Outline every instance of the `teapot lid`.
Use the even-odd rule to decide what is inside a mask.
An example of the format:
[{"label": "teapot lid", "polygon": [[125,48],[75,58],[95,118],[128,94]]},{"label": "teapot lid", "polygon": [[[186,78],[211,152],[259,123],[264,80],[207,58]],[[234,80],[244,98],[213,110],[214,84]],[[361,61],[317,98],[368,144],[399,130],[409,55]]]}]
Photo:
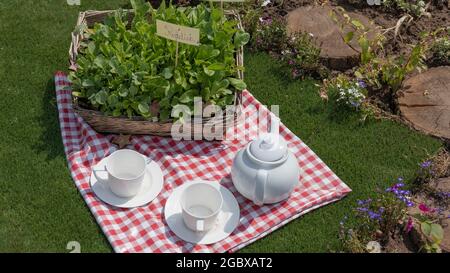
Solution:
[{"label": "teapot lid", "polygon": [[280,160],[286,155],[287,151],[287,146],[285,141],[279,134],[279,118],[272,115],[271,118],[271,126],[270,133],[264,133],[251,143],[249,148],[252,155],[259,160],[267,162],[271,162]]}]

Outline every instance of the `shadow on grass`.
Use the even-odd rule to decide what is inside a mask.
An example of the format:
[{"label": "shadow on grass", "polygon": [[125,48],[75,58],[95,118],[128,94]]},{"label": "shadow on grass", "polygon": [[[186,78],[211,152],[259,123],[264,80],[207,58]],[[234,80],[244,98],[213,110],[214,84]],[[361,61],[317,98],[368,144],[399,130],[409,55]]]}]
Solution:
[{"label": "shadow on grass", "polygon": [[55,88],[54,79],[52,78],[47,81],[47,82],[41,105],[42,109],[41,114],[37,119],[37,122],[43,130],[39,138],[38,144],[35,145],[31,148],[38,153],[42,153],[47,155],[47,160],[51,160],[57,158],[65,157],[64,148],[62,141],[60,128],[59,123],[57,106]]},{"label": "shadow on grass", "polygon": [[[41,115],[37,119],[38,124],[43,130],[41,134],[38,138],[39,140],[37,144],[31,148],[37,153],[41,153],[47,155],[47,160],[53,160],[57,158],[65,158],[64,145],[63,145],[59,121],[54,79],[52,76],[47,82],[41,105],[42,109]],[[94,229],[99,233],[101,233],[104,244],[109,246],[110,252],[114,252],[106,237],[97,223]],[[90,212],[89,208],[83,200],[81,195],[79,193],[78,197],[83,204],[86,210]],[[96,223],[95,219],[91,213],[91,216],[94,223]]]}]

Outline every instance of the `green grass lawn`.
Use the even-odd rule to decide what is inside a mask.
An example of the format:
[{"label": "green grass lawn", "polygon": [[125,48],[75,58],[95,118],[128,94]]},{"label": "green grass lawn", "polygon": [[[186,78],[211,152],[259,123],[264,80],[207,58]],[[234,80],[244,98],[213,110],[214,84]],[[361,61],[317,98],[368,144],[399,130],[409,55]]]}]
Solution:
[{"label": "green grass lawn", "polygon": [[[66,70],[71,31],[76,22],[78,11],[90,9],[113,9],[127,4],[128,0],[81,0],[81,6],[68,6],[64,0],[26,1],[2,0],[0,6],[0,110],[0,252],[67,252],[66,246],[69,241],[80,241],[82,252],[108,252],[112,250],[76,189],[67,168],[60,134],[54,95],[53,74],[56,70]],[[280,105],[281,120],[309,146],[352,188],[353,192],[344,200],[309,213],[266,237],[245,248],[241,252],[324,252],[338,248],[338,223],[343,216],[349,213],[356,200],[373,195],[376,187],[386,187],[398,176],[411,177],[420,161],[437,150],[442,144],[436,140],[416,133],[401,125],[390,121],[372,122],[362,126],[355,117],[342,117],[335,115],[332,106],[323,104],[312,81],[291,81],[285,77],[286,73],[266,54],[254,55],[246,54],[246,80],[250,90],[262,103]]]}]

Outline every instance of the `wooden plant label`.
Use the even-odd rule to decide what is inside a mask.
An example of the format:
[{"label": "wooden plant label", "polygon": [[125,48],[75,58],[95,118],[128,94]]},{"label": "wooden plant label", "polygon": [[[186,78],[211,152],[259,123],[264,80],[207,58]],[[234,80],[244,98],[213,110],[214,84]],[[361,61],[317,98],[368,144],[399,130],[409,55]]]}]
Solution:
[{"label": "wooden plant label", "polygon": [[199,45],[200,39],[200,32],[198,28],[194,28],[178,25],[160,20],[156,20],[157,28],[157,35],[174,41],[192,45]]}]

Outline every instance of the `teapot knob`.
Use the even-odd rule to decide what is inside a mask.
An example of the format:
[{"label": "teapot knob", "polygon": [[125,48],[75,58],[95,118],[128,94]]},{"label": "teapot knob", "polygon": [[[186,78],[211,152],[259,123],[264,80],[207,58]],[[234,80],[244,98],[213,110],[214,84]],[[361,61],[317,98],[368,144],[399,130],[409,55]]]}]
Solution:
[{"label": "teapot knob", "polygon": [[266,134],[268,135],[264,135],[264,136],[261,143],[261,148],[266,149],[270,149],[274,146],[275,142],[274,137],[273,139],[272,135]]}]

